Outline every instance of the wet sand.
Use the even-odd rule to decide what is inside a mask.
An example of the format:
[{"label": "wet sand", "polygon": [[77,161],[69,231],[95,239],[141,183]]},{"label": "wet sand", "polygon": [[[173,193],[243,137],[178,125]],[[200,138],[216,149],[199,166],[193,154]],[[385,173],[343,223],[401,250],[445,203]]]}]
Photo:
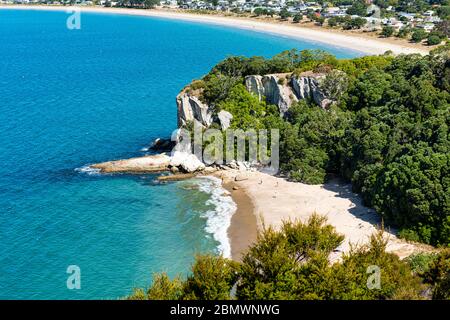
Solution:
[{"label": "wet sand", "polygon": [[230,192],[233,200],[237,204],[237,209],[232,218],[230,228],[228,229],[228,233],[231,244],[231,255],[233,260],[240,261],[247,250],[257,239],[257,220],[255,214],[255,209],[251,199],[244,189],[232,190],[236,185],[233,181],[228,181],[223,184],[223,187]]}]

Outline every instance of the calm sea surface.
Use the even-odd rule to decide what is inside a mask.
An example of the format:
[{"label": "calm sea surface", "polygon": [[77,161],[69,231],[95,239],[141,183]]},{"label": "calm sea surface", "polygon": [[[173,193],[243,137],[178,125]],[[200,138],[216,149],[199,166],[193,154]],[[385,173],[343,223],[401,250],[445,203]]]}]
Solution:
[{"label": "calm sea surface", "polygon": [[[166,271],[172,276],[179,273],[187,274],[194,252],[216,252],[227,247],[224,227],[234,205],[217,191],[217,181],[204,179],[159,185],[154,182],[154,176],[100,176],[78,170],[88,164],[107,160],[143,155],[143,150],[155,137],[168,136],[176,126],[175,96],[184,85],[208,72],[211,67],[228,55],[261,55],[269,57],[283,50],[293,48],[324,48],[341,57],[353,57],[358,53],[254,32],[209,25],[152,18],[99,14],[81,14],[81,30],[66,29],[67,14],[63,12],[0,10],[0,299],[112,299],[129,294],[134,287],[148,285],[153,272]],[[67,267],[76,264],[81,270],[81,290],[67,290]]]}]

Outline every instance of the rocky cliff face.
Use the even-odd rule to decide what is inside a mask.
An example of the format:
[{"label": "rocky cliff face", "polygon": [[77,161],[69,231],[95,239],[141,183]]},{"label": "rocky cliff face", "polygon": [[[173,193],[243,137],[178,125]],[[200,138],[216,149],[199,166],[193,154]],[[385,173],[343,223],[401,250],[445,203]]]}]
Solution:
[{"label": "rocky cliff face", "polygon": [[320,88],[320,80],[326,76],[323,74],[315,74],[311,72],[306,72],[298,76],[295,76],[291,74],[274,74],[262,76],[257,75],[247,76],[245,79],[245,84],[248,90],[256,95],[259,99],[266,98],[267,103],[277,105],[281,114],[285,113],[293,103],[303,99],[307,99],[313,101],[321,107],[326,109],[332,102],[332,100],[327,98],[326,96]]},{"label": "rocky cliff face", "polygon": [[[305,72],[297,76],[290,73],[285,74],[253,75],[245,77],[245,85],[248,91],[256,95],[260,100],[265,98],[268,103],[278,106],[281,115],[284,115],[291,105],[297,101],[306,99],[314,102],[320,107],[326,109],[334,102],[324,92],[321,88],[321,81],[326,75],[309,72]],[[178,109],[178,126],[180,127],[194,121],[199,123],[204,127],[209,127],[213,123],[219,124],[222,130],[226,130],[230,125],[232,120],[232,115],[226,111],[221,111],[216,115],[211,108],[199,99],[200,92],[194,92],[189,90],[189,88],[185,88],[177,97],[176,101]]]},{"label": "rocky cliff face", "polygon": [[281,114],[284,114],[292,104],[294,102],[298,101],[291,87],[281,84],[287,79],[285,74],[280,75],[276,74],[261,76],[260,75],[248,76],[245,79],[245,84],[248,91],[256,95],[260,100],[265,97],[267,102],[271,104],[277,105],[279,109]]},{"label": "rocky cliff face", "polygon": [[204,127],[209,127],[214,122],[220,125],[222,130],[226,130],[230,126],[233,116],[228,112],[223,110],[216,114],[213,111],[209,106],[201,101],[198,97],[199,93],[193,93],[186,89],[185,89],[177,96],[176,100],[178,113],[178,127],[185,125],[189,122],[196,122],[200,124]]},{"label": "rocky cliff face", "polygon": [[185,90],[183,90],[177,97],[176,99],[178,111],[178,127],[185,125],[189,122],[196,120],[204,126],[208,127],[212,124],[213,114],[208,105],[204,104],[198,97],[191,93]]}]

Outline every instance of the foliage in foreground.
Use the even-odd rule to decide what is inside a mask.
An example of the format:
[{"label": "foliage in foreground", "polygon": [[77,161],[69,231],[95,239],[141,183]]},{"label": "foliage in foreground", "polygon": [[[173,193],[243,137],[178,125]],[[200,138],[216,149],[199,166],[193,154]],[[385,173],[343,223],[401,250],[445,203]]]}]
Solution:
[{"label": "foliage in foreground", "polygon": [[[257,241],[244,256],[241,262],[236,262],[220,257],[209,255],[197,256],[191,272],[184,281],[179,277],[172,280],[165,274],[157,274],[154,278],[153,283],[147,291],[137,290],[127,299],[200,299],[204,300],[227,299],[335,299],[426,299],[425,291],[426,287],[419,276],[411,270],[409,263],[402,261],[395,255],[385,251],[386,241],[380,233],[372,236],[370,243],[365,246],[353,248],[348,254],[344,255],[342,261],[331,264],[327,257],[343,242],[344,237],[336,232],[332,226],[326,224],[326,219],[314,214],[306,223],[298,222],[285,222],[279,231],[269,228],[264,230],[259,236]],[[435,298],[449,297],[441,294],[448,289],[449,255],[439,259],[429,270],[427,278],[430,283],[437,283],[433,292]],[[372,271],[368,272],[372,266],[377,266],[380,271],[380,287],[371,287],[367,284]]]},{"label": "foliage in foreground", "polygon": [[446,250],[440,253],[433,261],[428,269],[424,274],[425,280],[429,283],[434,284],[433,295],[433,299],[445,299],[450,300],[450,249],[446,249]]}]

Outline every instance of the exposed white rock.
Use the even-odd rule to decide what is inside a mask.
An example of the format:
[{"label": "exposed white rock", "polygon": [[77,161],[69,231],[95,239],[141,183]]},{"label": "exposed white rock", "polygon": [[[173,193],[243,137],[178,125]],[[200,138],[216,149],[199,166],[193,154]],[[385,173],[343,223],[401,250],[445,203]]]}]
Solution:
[{"label": "exposed white rock", "polygon": [[329,107],[334,101],[327,96],[321,87],[321,82],[326,76],[323,74],[310,74],[303,76],[293,76],[290,83],[293,89],[295,94],[299,100],[305,99],[309,99],[313,101],[322,108],[325,109]]},{"label": "exposed white rock", "polygon": [[[294,75],[290,73],[280,74],[256,75],[252,75],[245,77],[245,84],[248,91],[252,93],[260,99],[265,99],[267,103],[275,105],[279,108],[280,114],[284,115],[294,102],[305,99],[313,101],[322,108],[326,109],[335,101],[325,94],[326,90],[321,90],[322,80],[326,78],[326,75],[322,73],[314,73],[310,71],[298,75]],[[233,116],[227,111],[221,111],[215,115],[212,108],[199,99],[200,92],[191,91],[189,88],[185,88],[177,97],[178,117],[178,126],[180,127],[190,122],[198,123],[203,127],[210,127],[213,122],[218,123],[223,130],[229,129]]]},{"label": "exposed white rock", "polygon": [[192,149],[192,146],[190,138],[190,133],[185,130],[181,129],[176,129],[172,134],[171,139],[175,144],[174,148],[172,150],[172,156],[174,152],[178,152],[191,153]]},{"label": "exposed white rock", "polygon": [[307,72],[298,76],[290,75],[290,80],[287,82],[288,74],[271,74],[262,76],[258,75],[252,75],[245,78],[246,89],[257,96],[261,100],[264,96],[268,104],[273,104],[278,106],[279,110],[282,115],[289,109],[292,104],[300,100],[308,99],[313,101],[322,108],[327,108],[333,101],[326,96],[320,86],[320,81],[324,78],[325,74],[314,74],[310,72]]},{"label": "exposed white rock", "polygon": [[222,110],[217,114],[221,127],[222,130],[225,130],[229,128],[231,124],[232,118],[233,120],[233,115],[230,113],[226,111]]},{"label": "exposed white rock", "polygon": [[328,109],[330,105],[331,105],[336,101],[329,99],[323,99],[322,101],[321,99],[319,106],[323,109]]},{"label": "exposed white rock", "polygon": [[184,89],[176,98],[178,113],[178,126],[186,125],[188,122],[192,122],[196,120],[204,126],[208,127],[212,124],[213,114],[208,105],[204,104],[197,96],[191,94]]},{"label": "exposed white rock", "polygon": [[268,103],[278,106],[280,113],[284,114],[292,104],[298,100],[295,95],[292,89],[289,85],[280,84],[280,79],[283,79],[287,76],[284,74],[270,74],[262,76],[256,75],[246,76],[245,81],[246,87],[248,91],[256,95],[260,100],[264,97]]},{"label": "exposed white rock", "polygon": [[254,75],[250,76],[245,77],[245,83],[247,90],[257,96],[259,100],[261,100],[265,94],[264,93],[264,87],[262,81],[262,76],[258,75]]},{"label": "exposed white rock", "polygon": [[176,151],[172,153],[172,156],[170,160],[170,166],[181,168],[185,171],[191,173],[189,172],[194,172],[203,170],[205,167],[204,163],[197,158],[194,154],[186,152],[182,152]]},{"label": "exposed white rock", "polygon": [[296,95],[299,100],[308,99],[312,98],[312,88],[316,88],[317,87],[316,80],[312,78],[308,77],[292,77],[291,80],[291,85]]},{"label": "exposed white rock", "polygon": [[262,81],[264,88],[264,94],[268,103],[272,104],[277,105],[281,114],[284,114],[288,110],[292,103],[297,101],[297,100],[291,88],[285,85],[279,84],[280,78],[278,75],[267,75],[262,77]]},{"label": "exposed white rock", "polygon": [[240,171],[246,171],[248,169],[245,163],[240,161],[237,162],[238,168]]}]

